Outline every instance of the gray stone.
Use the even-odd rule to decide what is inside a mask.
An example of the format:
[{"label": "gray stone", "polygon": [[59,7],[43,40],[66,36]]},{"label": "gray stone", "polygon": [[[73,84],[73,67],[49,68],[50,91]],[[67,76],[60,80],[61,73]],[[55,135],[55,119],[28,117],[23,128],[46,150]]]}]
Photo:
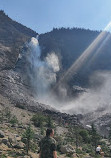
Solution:
[{"label": "gray stone", "polygon": [[23,125],[18,125],[18,128],[22,128],[23,130]]},{"label": "gray stone", "polygon": [[62,146],[61,149],[60,149],[63,154],[70,153],[75,153],[75,152],[74,148],[70,145],[64,145],[66,146]]},{"label": "gray stone", "polygon": [[24,158],[30,158],[30,156],[25,155]]},{"label": "gray stone", "polygon": [[0,154],[1,156],[2,152],[0,149]]},{"label": "gray stone", "polygon": [[8,139],[7,138],[3,138],[2,141],[3,144],[7,145],[8,143]]},{"label": "gray stone", "polygon": [[24,143],[20,142],[18,143],[13,145],[13,147],[19,149],[23,149],[24,147]]},{"label": "gray stone", "polygon": [[5,137],[5,133],[1,130],[0,131],[0,138],[4,138]]},{"label": "gray stone", "polygon": [[43,136],[37,133],[35,133],[34,136],[35,139],[40,140],[41,140]]}]

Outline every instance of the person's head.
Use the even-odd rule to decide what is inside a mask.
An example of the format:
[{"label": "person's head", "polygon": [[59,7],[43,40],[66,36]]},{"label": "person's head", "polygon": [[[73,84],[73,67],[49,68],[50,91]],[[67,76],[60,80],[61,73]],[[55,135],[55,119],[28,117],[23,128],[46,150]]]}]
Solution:
[{"label": "person's head", "polygon": [[50,128],[46,130],[46,134],[47,138],[48,136],[53,137],[54,135],[54,130]]}]

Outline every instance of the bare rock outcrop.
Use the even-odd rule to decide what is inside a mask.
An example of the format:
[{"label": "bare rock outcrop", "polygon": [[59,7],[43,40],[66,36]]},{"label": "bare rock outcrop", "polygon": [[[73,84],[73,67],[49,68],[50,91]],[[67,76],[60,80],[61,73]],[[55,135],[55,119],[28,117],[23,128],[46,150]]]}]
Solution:
[{"label": "bare rock outcrop", "polygon": [[24,82],[22,78],[22,74],[19,74],[21,73],[15,71],[16,62],[18,61],[19,54],[21,50],[21,49],[25,43],[25,42],[29,41],[31,37],[36,37],[37,33],[30,29],[14,21],[10,18],[2,11],[0,11],[0,94],[5,97],[9,99],[11,103],[12,103],[16,106],[23,108],[25,108],[32,111],[37,111],[48,108],[48,106],[42,104],[37,102],[37,100],[35,100],[31,91],[31,87]]}]

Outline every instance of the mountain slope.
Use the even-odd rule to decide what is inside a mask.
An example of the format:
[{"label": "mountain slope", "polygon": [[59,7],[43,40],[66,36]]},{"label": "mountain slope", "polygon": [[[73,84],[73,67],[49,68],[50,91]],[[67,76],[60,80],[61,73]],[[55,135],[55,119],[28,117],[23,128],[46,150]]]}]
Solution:
[{"label": "mountain slope", "polygon": [[[34,111],[40,110],[41,111],[49,107],[50,110],[50,107],[37,102],[33,97],[32,95],[30,86],[25,84],[22,79],[22,74],[20,74],[17,72],[15,70],[16,63],[19,57],[19,53],[21,52],[21,49],[27,41],[28,42],[33,36],[36,37],[37,35],[38,34],[34,31],[16,22],[11,19],[2,11],[0,11],[0,94],[10,101],[9,102],[13,104],[15,106],[19,106],[19,107],[28,109]],[[4,104],[3,103],[0,102],[0,104]],[[24,67],[21,68],[24,69]],[[5,106],[5,101],[4,103]]]},{"label": "mountain slope", "polygon": [[26,27],[16,22],[11,19],[2,11],[0,11],[0,55],[0,69],[9,69],[14,67],[18,57],[21,46],[33,36],[36,37],[37,33]]},{"label": "mountain slope", "polygon": [[[42,58],[43,58],[49,53],[52,51],[53,51],[58,54],[59,58],[60,56],[62,70],[60,71],[62,72],[66,71],[89,46],[98,36],[101,32],[82,29],[77,28],[69,29],[62,28],[60,29],[53,29],[53,31],[43,34],[40,35],[39,42],[41,47],[42,53]],[[75,84],[83,86],[87,86],[89,77],[94,71],[101,70],[111,70],[111,45],[110,46],[111,40],[111,35],[109,32],[107,36],[107,37],[102,39],[102,40],[94,50],[92,55],[89,59],[89,60],[84,63],[79,71],[77,72],[75,77],[73,81],[73,84]],[[96,52],[97,54],[93,61],[91,61],[93,56]],[[81,79],[82,77],[82,81]]]}]

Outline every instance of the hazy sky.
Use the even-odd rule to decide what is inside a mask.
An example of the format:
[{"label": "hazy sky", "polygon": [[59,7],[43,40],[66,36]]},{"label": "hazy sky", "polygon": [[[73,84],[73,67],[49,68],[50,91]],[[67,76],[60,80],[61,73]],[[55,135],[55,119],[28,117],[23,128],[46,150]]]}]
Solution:
[{"label": "hazy sky", "polygon": [[55,27],[77,27],[88,28],[92,30],[99,30],[104,29],[107,24],[111,21],[111,0],[0,0],[0,9],[4,10],[6,14],[13,19],[31,28],[37,32],[42,33],[50,31]]}]

